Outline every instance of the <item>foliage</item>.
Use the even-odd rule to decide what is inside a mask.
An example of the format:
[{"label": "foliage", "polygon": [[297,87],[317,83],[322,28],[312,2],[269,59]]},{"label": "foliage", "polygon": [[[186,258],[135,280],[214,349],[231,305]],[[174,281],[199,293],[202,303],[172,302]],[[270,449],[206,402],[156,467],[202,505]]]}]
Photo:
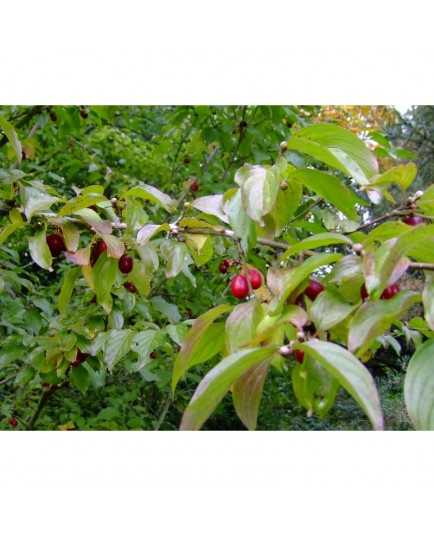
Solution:
[{"label": "foliage", "polygon": [[[306,413],[325,420],[344,391],[357,403],[375,430],[384,429],[382,398],[369,366],[385,345],[402,352],[401,336],[415,349],[405,380],[405,399],[412,424],[418,429],[432,429],[433,401],[428,393],[434,367],[429,358],[434,326],[433,313],[434,271],[432,187],[413,193],[417,170],[415,163],[398,163],[381,173],[375,151],[354,133],[332,122],[316,122],[330,113],[319,107],[271,106],[89,107],[67,106],[13,107],[1,109],[0,168],[0,331],[1,427],[10,428],[11,419],[18,419],[20,429],[199,429],[211,426],[228,400],[233,402],[231,428],[256,429],[271,378],[284,383]],[[422,292],[396,287],[408,272],[422,271]],[[240,301],[230,292],[230,280],[237,274],[247,278],[248,296]],[[370,207],[384,200],[389,209],[373,220]],[[254,268],[262,273],[262,285],[251,285],[248,271]],[[415,303],[423,305],[422,315],[403,320]],[[410,215],[421,216],[421,225],[404,223]],[[78,409],[87,401],[86,412]]]}]

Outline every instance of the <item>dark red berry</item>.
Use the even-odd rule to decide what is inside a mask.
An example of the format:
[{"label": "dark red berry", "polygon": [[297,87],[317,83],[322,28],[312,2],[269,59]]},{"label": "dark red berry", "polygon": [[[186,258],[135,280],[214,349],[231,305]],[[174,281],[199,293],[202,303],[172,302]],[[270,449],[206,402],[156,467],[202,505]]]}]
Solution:
[{"label": "dark red berry", "polygon": [[295,305],[296,305],[303,308],[305,304],[304,303],[302,295],[301,295],[297,297],[295,301]]},{"label": "dark red berry", "polygon": [[73,367],[77,367],[81,364],[80,360],[77,359],[73,361],[72,360],[71,364]]},{"label": "dark red berry", "polygon": [[190,159],[187,155],[187,157],[185,157],[183,162],[184,162],[185,165],[188,165],[190,163]]},{"label": "dark red berry", "polygon": [[66,248],[62,238],[59,236],[54,234],[52,235],[47,235],[46,237],[46,241],[49,248],[52,256],[54,257],[58,257],[61,253],[61,252],[66,251]]},{"label": "dark red berry", "polygon": [[150,353],[150,358],[153,359],[157,359],[157,357],[158,357],[156,352],[154,351]]},{"label": "dark red berry", "polygon": [[85,361],[89,356],[89,354],[87,353],[82,352],[79,348],[77,352],[77,358],[75,359],[81,363]]},{"label": "dark red berry", "polygon": [[199,186],[197,182],[193,183],[191,187],[191,191],[197,191],[199,190]]},{"label": "dark red berry", "polygon": [[19,423],[17,419],[15,418],[14,418],[10,420],[9,423],[12,427],[17,427]]},{"label": "dark red berry", "polygon": [[107,251],[107,247],[106,243],[102,240],[98,242],[98,246],[97,251],[98,257],[105,251]]},{"label": "dark red berry", "polygon": [[25,152],[23,150],[22,153],[22,161],[25,161],[27,158],[27,156]]},{"label": "dark red berry", "polygon": [[362,299],[365,300],[369,297],[366,287],[364,283],[363,284],[360,290],[360,294]]},{"label": "dark red berry", "polygon": [[294,355],[295,359],[301,364],[303,363],[304,357],[304,351],[297,349],[296,351],[295,349]]},{"label": "dark red berry", "polygon": [[45,388],[49,387],[50,384],[47,382],[43,381],[41,384],[42,387]]},{"label": "dark red berry", "polygon": [[262,276],[260,272],[258,270],[254,269],[249,269],[251,270],[248,270],[249,277],[252,288],[255,290],[261,287],[262,285]]},{"label": "dark red berry", "polygon": [[123,286],[132,293],[136,293],[137,291],[137,289],[133,283],[126,281]]},{"label": "dark red berry", "polygon": [[93,297],[90,301],[90,303],[95,303],[97,302],[96,295],[94,296]]},{"label": "dark red berry", "polygon": [[220,273],[225,274],[226,274],[228,270],[228,266],[223,262],[219,265],[218,269]]},{"label": "dark red berry", "polygon": [[398,284],[394,283],[387,287],[383,292],[381,296],[382,299],[390,299],[396,295],[400,290]]},{"label": "dark red berry", "polygon": [[133,259],[130,255],[126,254],[125,254],[120,257],[118,265],[119,265],[119,268],[122,273],[127,274],[131,272],[133,268],[134,263]]},{"label": "dark red berry", "polygon": [[51,121],[56,122],[57,120],[57,115],[53,112],[51,112],[49,116],[51,120]]},{"label": "dark red berry", "polygon": [[83,110],[80,110],[80,114],[83,119],[87,119],[88,117],[88,113],[85,109],[81,109]]},{"label": "dark red berry", "polygon": [[310,279],[309,282],[308,286],[305,290],[305,294],[312,300],[310,301],[314,301],[319,294],[325,290],[323,285],[318,282],[314,280]]},{"label": "dark red berry", "polygon": [[403,220],[404,223],[411,226],[417,226],[424,223],[423,217],[412,215],[407,218]]},{"label": "dark red berry", "polygon": [[244,275],[236,275],[231,282],[231,291],[234,297],[240,299],[244,298],[248,295],[249,291],[247,279]]},{"label": "dark red berry", "polygon": [[232,261],[226,258],[224,259],[223,259],[222,263],[226,265],[228,268],[231,265]]}]

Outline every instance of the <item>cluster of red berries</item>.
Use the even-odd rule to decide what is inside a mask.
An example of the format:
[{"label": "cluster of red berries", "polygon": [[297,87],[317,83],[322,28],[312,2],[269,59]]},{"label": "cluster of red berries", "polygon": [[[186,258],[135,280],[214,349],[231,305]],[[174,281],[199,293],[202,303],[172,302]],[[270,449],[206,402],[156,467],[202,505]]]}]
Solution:
[{"label": "cluster of red berries", "polygon": [[[249,291],[249,287],[246,275],[239,275],[234,276],[231,282],[231,292],[234,297],[239,299],[243,299],[248,295]],[[258,270],[254,269],[248,269],[248,275],[250,282],[251,288],[255,290],[259,289],[262,285],[263,279],[261,274]]]},{"label": "cluster of red berries", "polygon": [[[400,289],[399,285],[397,283],[393,283],[386,288],[381,295],[381,299],[385,299],[387,300],[392,298],[397,294],[399,293]],[[369,296],[365,284],[363,284],[360,291],[361,298],[362,298],[364,302]]]}]

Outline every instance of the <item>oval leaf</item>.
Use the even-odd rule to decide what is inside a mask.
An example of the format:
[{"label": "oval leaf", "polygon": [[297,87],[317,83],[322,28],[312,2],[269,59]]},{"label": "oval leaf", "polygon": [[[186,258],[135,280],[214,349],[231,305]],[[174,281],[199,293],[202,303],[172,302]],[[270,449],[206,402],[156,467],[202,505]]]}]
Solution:
[{"label": "oval leaf", "polygon": [[219,345],[207,335],[207,331],[211,324],[221,315],[233,309],[233,306],[229,305],[221,304],[202,315],[195,320],[192,327],[183,340],[180,351],[174,363],[172,383],[172,391],[174,391],[179,380],[186,370],[199,363],[206,361],[218,353],[221,349],[223,342]]},{"label": "oval leaf", "polygon": [[225,358],[217,365],[202,379],[183,415],[180,428],[182,430],[199,430],[203,424],[211,414],[235,381],[247,370],[252,367],[257,366],[272,356],[275,351],[275,346],[270,347],[242,350]]},{"label": "oval leaf", "polygon": [[323,366],[327,370],[331,373],[362,408],[370,420],[375,430],[384,430],[383,416],[378,392],[374,381],[368,370],[354,355],[344,348],[336,344],[316,339],[313,339],[306,342],[295,344],[293,349],[301,349],[319,361]]},{"label": "oval leaf", "polygon": [[73,268],[66,273],[59,296],[58,303],[59,312],[62,314],[65,312],[71,297],[73,290],[75,281],[80,271],[80,267],[75,267],[77,268]]},{"label": "oval leaf", "polygon": [[434,430],[434,340],[430,339],[418,348],[410,360],[408,366],[404,382],[404,394],[407,410],[416,430]]}]

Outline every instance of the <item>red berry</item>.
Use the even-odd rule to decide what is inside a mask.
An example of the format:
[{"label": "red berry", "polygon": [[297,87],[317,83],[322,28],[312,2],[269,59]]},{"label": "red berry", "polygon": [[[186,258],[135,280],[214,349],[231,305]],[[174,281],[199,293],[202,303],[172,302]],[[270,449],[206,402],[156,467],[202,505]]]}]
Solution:
[{"label": "red berry", "polygon": [[58,257],[61,253],[61,252],[66,251],[66,248],[62,238],[59,236],[54,234],[52,235],[47,235],[46,237],[46,241],[49,248],[52,256],[54,257]]},{"label": "red berry", "polygon": [[252,288],[255,290],[261,287],[262,285],[262,276],[260,272],[258,270],[254,269],[249,269],[251,270],[248,270],[249,277]]},{"label": "red berry", "polygon": [[104,252],[107,251],[107,247],[106,243],[102,240],[98,243],[97,251],[98,257]]},{"label": "red berry", "polygon": [[369,297],[366,287],[364,283],[363,284],[360,290],[360,294],[362,299],[365,300]]},{"label": "red berry", "polygon": [[228,266],[223,262],[219,265],[218,269],[220,273],[225,274],[226,274],[228,270]]},{"label": "red berry", "polygon": [[123,286],[132,293],[136,293],[137,291],[137,289],[133,283],[126,281]]},{"label": "red berry", "polygon": [[187,155],[184,159],[184,161],[183,161],[185,165],[188,165],[190,163],[190,159]]},{"label": "red berry", "polygon": [[294,355],[295,359],[301,364],[303,363],[304,357],[304,351],[297,349],[296,351],[295,349]]},{"label": "red berry", "polygon": [[223,259],[222,263],[226,265],[228,268],[231,264],[231,261],[229,259],[225,258],[226,259]]},{"label": "red berry", "polygon": [[156,352],[154,351],[150,353],[150,358],[153,359],[157,359],[157,357],[158,357]]},{"label": "red berry", "polygon": [[193,183],[191,187],[191,191],[197,191],[199,190],[199,186],[197,182]]},{"label": "red berry", "polygon": [[27,156],[25,152],[23,150],[22,153],[22,161],[25,161],[27,158]]},{"label": "red berry", "polygon": [[80,349],[78,349],[77,354],[77,359],[75,359],[81,363],[85,361],[89,356],[89,354],[87,353],[82,352]]},{"label": "red berry", "polygon": [[125,254],[120,257],[118,265],[119,265],[119,268],[122,273],[127,274],[131,272],[133,268],[134,263],[133,259],[130,255],[126,254]]},{"label": "red berry", "polygon": [[96,295],[94,296],[93,297],[90,301],[90,303],[95,303],[97,302]]},{"label": "red berry", "polygon": [[386,288],[383,292],[381,296],[382,299],[390,299],[397,294],[400,290],[398,284],[394,283]]},{"label": "red berry", "polygon": [[42,387],[44,388],[49,387],[50,384],[47,382],[43,381],[41,384]]},{"label": "red berry", "polygon": [[295,305],[299,306],[299,307],[303,308],[305,304],[304,303],[302,295],[300,295],[296,298],[295,303]]},{"label": "red berry", "polygon": [[247,279],[244,275],[236,275],[231,282],[231,291],[234,297],[240,299],[244,298],[248,295],[249,291]]},{"label": "red berry", "polygon": [[87,119],[88,117],[88,113],[85,109],[81,109],[83,110],[80,110],[80,114],[83,119]]},{"label": "red berry", "polygon": [[404,223],[411,226],[417,226],[424,223],[423,217],[412,215],[407,218],[403,220]]},{"label": "red berry", "polygon": [[76,367],[80,365],[81,363],[79,359],[77,359],[73,361],[72,360],[71,365],[74,367]]},{"label": "red berry", "polygon": [[57,120],[57,115],[53,112],[51,112],[49,116],[51,120],[51,121],[56,122]]},{"label": "red berry", "polygon": [[312,300],[310,301],[314,301],[319,294],[325,290],[323,285],[318,282],[314,280],[310,279],[309,282],[308,286],[305,290],[305,294]]},{"label": "red berry", "polygon": [[9,423],[12,427],[17,427],[19,423],[17,419],[15,418],[14,418],[10,420]]}]

